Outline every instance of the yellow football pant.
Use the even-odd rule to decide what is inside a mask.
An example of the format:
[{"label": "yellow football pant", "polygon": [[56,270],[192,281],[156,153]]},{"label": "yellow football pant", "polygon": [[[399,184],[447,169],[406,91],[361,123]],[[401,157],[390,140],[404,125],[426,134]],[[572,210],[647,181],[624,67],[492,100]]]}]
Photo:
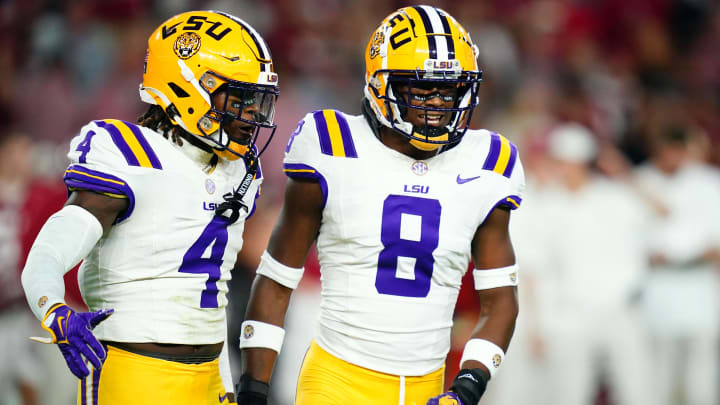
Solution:
[{"label": "yellow football pant", "polygon": [[295,405],[327,405],[350,404],[377,405],[425,405],[428,399],[443,392],[444,367],[424,376],[405,377],[381,373],[351,364],[332,355],[321,348],[313,341],[305,357],[299,376]]},{"label": "yellow football pant", "polygon": [[107,357],[101,370],[95,370],[89,364],[90,375],[79,381],[77,405],[153,405],[162,404],[185,405],[211,405],[229,404],[219,372],[218,360],[200,364],[186,364],[143,356],[125,351],[109,345]]}]

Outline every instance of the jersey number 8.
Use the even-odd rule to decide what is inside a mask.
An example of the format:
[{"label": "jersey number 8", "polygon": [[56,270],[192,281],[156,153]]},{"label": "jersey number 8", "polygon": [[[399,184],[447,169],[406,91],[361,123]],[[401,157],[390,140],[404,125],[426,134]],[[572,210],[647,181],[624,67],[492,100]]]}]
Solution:
[{"label": "jersey number 8", "polygon": [[[381,240],[384,247],[378,257],[378,268],[375,283],[376,290],[382,294],[410,297],[425,297],[429,293],[434,264],[433,251],[438,247],[441,206],[438,200],[401,195],[389,195],[385,200],[383,206],[381,232]],[[420,218],[420,235],[418,240],[403,239],[401,232],[403,214],[416,216]],[[414,279],[401,278],[396,275],[400,257],[414,258]]]}]

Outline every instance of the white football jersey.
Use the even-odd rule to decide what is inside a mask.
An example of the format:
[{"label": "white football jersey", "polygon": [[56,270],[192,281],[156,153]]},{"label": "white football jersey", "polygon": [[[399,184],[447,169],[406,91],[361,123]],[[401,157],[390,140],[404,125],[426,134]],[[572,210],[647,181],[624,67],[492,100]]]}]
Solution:
[{"label": "white football jersey", "polygon": [[332,354],[351,363],[385,373],[412,376],[423,375],[442,367],[449,348],[453,313],[462,279],[471,258],[471,242],[477,229],[496,206],[505,205],[513,209],[520,205],[524,184],[524,174],[515,146],[502,136],[486,130],[469,130],[458,145],[430,159],[418,161],[387,147],[377,139],[363,116],[348,116],[338,111],[324,110],[308,114],[288,140],[283,170],[291,178],[317,178],[324,194],[325,202],[317,245],[322,277],[322,298],[317,343]]},{"label": "white football jersey", "polygon": [[231,225],[221,217],[216,217],[214,210],[223,200],[224,195],[240,185],[246,172],[244,160],[228,161],[221,158],[214,170],[208,173],[190,155],[155,131],[121,120],[100,120],[89,123],[71,142],[68,156],[72,162],[65,173],[64,180],[69,190],[84,189],[128,199],[128,209],[119,216],[113,226],[99,241],[82,263],[79,274],[79,284],[84,299],[92,312],[101,308],[114,308],[114,314],[95,328],[93,333],[100,339],[125,342],[152,342],[186,344],[210,344],[224,341],[226,337],[227,282],[241,247],[245,218],[252,212],[262,179],[260,168],[244,200],[250,212],[241,211],[240,219]]}]

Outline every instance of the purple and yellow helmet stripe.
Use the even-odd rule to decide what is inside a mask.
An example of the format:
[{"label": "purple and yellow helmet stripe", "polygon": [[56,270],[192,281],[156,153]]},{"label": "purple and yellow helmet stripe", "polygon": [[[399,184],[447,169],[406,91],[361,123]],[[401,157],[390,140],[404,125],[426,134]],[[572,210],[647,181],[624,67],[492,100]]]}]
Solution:
[{"label": "purple and yellow helmet stripe", "polygon": [[102,120],[94,121],[95,124],[107,130],[110,134],[112,139],[123,155],[129,165],[149,168],[162,169],[162,166],[157,156],[138,126],[121,120],[107,119],[109,120]]},{"label": "purple and yellow helmet stripe", "polygon": [[428,48],[428,57],[431,59],[448,60],[455,59],[456,40],[460,39],[460,34],[455,27],[456,23],[451,25],[451,17],[441,10],[437,8],[429,6],[413,6],[406,9],[408,14],[414,23],[415,33],[418,37],[426,36]]},{"label": "purple and yellow helmet stripe", "polygon": [[317,129],[322,153],[330,156],[356,158],[358,157],[347,121],[341,112],[333,110],[321,110],[313,112],[313,116]]},{"label": "purple and yellow helmet stripe", "polygon": [[509,178],[511,175],[517,159],[517,149],[515,145],[511,143],[508,139],[501,135],[494,132],[491,135],[491,140],[489,152],[482,168],[485,170],[490,170]]}]

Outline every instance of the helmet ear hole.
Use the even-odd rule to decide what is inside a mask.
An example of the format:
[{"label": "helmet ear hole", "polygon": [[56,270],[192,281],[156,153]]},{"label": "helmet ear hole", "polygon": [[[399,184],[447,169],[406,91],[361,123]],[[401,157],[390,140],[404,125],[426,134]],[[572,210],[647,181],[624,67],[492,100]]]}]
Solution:
[{"label": "helmet ear hole", "polygon": [[173,82],[169,82],[168,85],[178,98],[185,98],[190,97],[190,94],[188,93],[179,86]]}]

